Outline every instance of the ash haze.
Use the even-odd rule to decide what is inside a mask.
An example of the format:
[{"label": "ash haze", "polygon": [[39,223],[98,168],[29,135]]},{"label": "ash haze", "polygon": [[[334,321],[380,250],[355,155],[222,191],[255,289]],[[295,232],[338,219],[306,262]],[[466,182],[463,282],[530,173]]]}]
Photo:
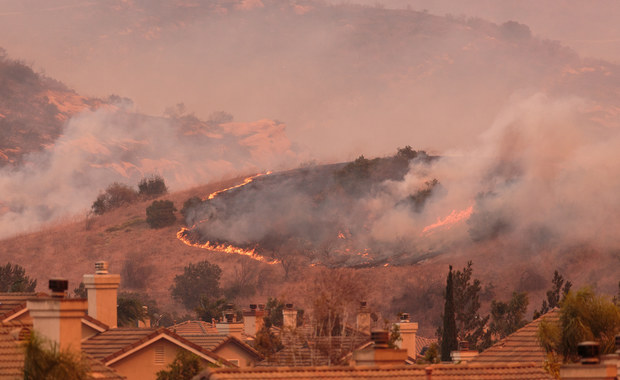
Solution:
[{"label": "ash haze", "polygon": [[[55,2],[6,0],[0,3],[0,43],[11,57],[24,60],[85,96],[104,98],[113,93],[133,100],[133,108],[101,109],[80,114],[67,121],[62,137],[50,149],[30,156],[28,169],[4,171],[2,178],[3,203],[12,211],[2,214],[2,224],[10,223],[12,233],[40,222],[88,208],[100,190],[115,180],[134,184],[140,175],[159,171],[176,189],[249,170],[293,167],[306,160],[333,162],[388,154],[405,145],[443,156],[425,172],[411,171],[403,181],[385,183],[380,197],[363,198],[361,207],[374,213],[365,231],[375,242],[398,241],[415,235],[412,243],[427,249],[492,238],[500,231],[516,241],[530,241],[533,247],[556,238],[570,244],[595,242],[608,248],[618,247],[613,233],[620,223],[613,210],[619,209],[617,180],[619,74],[616,55],[602,55],[600,46],[573,44],[578,40],[613,38],[615,28],[580,37],[577,32],[603,28],[593,13],[617,14],[615,3],[566,2],[568,10],[546,27],[538,15],[553,12],[551,5],[507,1],[506,8],[489,8],[480,0],[465,11],[461,3],[412,1],[410,10],[298,0],[140,1],[105,1],[64,0]],[[438,178],[444,190],[433,195],[421,214],[413,218],[393,205],[432,178]],[[471,224],[420,239],[421,229],[454,211],[474,205]],[[180,102],[205,126],[198,141],[179,137],[179,116],[164,116],[165,110]],[[204,123],[216,109],[231,113],[240,124],[218,123],[207,127]],[[227,230],[228,234],[252,225],[249,218],[245,226]]]}]

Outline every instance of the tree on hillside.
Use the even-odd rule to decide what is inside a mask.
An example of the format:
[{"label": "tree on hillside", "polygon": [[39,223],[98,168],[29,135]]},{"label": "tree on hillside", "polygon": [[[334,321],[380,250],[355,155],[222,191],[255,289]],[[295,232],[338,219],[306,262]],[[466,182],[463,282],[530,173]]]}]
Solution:
[{"label": "tree on hillside", "polygon": [[200,304],[200,297],[203,295],[211,299],[216,299],[221,295],[220,282],[222,271],[218,265],[209,263],[205,260],[195,264],[191,263],[184,268],[184,274],[176,275],[170,290],[173,298],[184,305],[189,310],[195,310]]},{"label": "tree on hillside", "polygon": [[191,209],[199,205],[203,202],[201,198],[196,196],[195,196],[188,198],[183,204],[183,206],[180,212],[183,216],[183,217],[187,217]]},{"label": "tree on hillside", "polygon": [[151,228],[162,228],[174,224],[176,220],[176,216],[174,214],[175,211],[177,211],[172,201],[166,200],[155,200],[151,205],[146,208],[146,221]]},{"label": "tree on hillside", "polygon": [[511,334],[525,325],[528,321],[524,318],[529,302],[527,293],[513,292],[512,298],[507,302],[493,300],[491,304],[491,321],[489,325],[489,329],[494,338],[498,340],[503,338]]},{"label": "tree on hillside", "polygon": [[190,380],[196,376],[202,369],[201,359],[196,355],[186,350],[179,350],[173,362],[168,365],[168,369],[157,372],[157,380]]},{"label": "tree on hillside", "polygon": [[32,332],[24,347],[25,355],[23,372],[24,374],[24,380],[38,380],[42,379],[51,380],[80,380],[88,378],[88,374],[90,369],[85,357],[76,352],[65,350],[60,350],[57,344],[54,344],[38,336],[36,332]]},{"label": "tree on hillside", "polygon": [[138,185],[138,192],[140,196],[147,198],[153,198],[167,193],[168,189],[163,178],[159,175],[153,175],[149,177],[141,179]]},{"label": "tree on hillside", "polygon": [[97,215],[101,215],[113,209],[136,202],[138,199],[138,193],[130,187],[124,184],[114,182],[101,194],[97,198],[91,206],[92,211]]},{"label": "tree on hillside", "polygon": [[6,265],[0,267],[0,292],[32,292],[36,289],[37,279],[30,279],[25,273],[25,269],[16,264],[7,263]]},{"label": "tree on hillside", "polygon": [[565,298],[572,286],[572,282],[564,279],[562,275],[556,270],[555,270],[552,281],[553,285],[551,289],[547,291],[546,296],[546,300],[543,300],[540,311],[535,310],[534,313],[533,318],[536,319],[548,312],[554,308],[559,306],[561,301]]},{"label": "tree on hillside", "polygon": [[605,297],[597,295],[589,288],[584,288],[576,292],[569,291],[561,302],[559,312],[559,319],[557,323],[543,319],[539,327],[538,336],[540,342],[547,352],[560,354],[567,361],[578,361],[577,344],[583,341],[596,341],[600,343],[601,354],[612,353],[615,349],[615,337],[620,331],[620,308]]},{"label": "tree on hillside", "polygon": [[449,273],[447,278],[445,300],[443,319],[443,325],[441,339],[441,361],[450,361],[451,359],[450,355],[451,351],[458,349],[458,343],[456,321],[456,316],[454,298],[454,291],[452,266],[449,267]]}]

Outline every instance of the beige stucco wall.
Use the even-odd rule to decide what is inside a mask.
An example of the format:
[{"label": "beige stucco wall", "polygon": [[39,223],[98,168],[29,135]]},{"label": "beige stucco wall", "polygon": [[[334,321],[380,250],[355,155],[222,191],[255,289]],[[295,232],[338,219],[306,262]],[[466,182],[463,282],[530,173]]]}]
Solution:
[{"label": "beige stucco wall", "polygon": [[225,344],[219,348],[214,353],[226,360],[237,360],[240,368],[246,367],[253,366],[252,362],[253,358],[249,353],[241,348],[236,344],[228,342],[230,343]]},{"label": "beige stucco wall", "polygon": [[[120,374],[127,377],[127,380],[155,380],[159,371],[168,369],[168,365],[174,360],[180,347],[164,339],[161,339],[155,342],[109,366],[113,368]],[[157,345],[163,345],[164,349],[164,364],[155,364],[155,353]],[[201,359],[204,369],[209,365],[207,361]]]}]

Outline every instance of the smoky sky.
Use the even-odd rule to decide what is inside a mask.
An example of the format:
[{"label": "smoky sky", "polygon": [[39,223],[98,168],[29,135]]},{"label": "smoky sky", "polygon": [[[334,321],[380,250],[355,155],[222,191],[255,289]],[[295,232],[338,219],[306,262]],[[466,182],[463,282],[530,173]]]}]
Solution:
[{"label": "smoky sky", "polygon": [[[443,17],[444,13],[360,6],[353,4],[333,6],[315,1],[120,1],[103,2],[66,0],[51,8],[46,2],[5,2],[0,12],[4,46],[12,57],[25,60],[85,95],[104,97],[112,93],[133,99],[139,112],[160,116],[169,105],[183,102],[191,112],[204,119],[214,110],[225,110],[241,121],[269,119],[285,122],[290,139],[310,152],[316,159],[329,161],[351,159],[364,152],[369,155],[384,155],[405,144],[435,152],[476,144],[476,137],[490,126],[500,109],[516,91],[553,91],[557,85],[566,85],[565,69],[577,70],[585,64],[575,51],[535,30],[517,17],[487,21],[483,18]],[[560,92],[569,95],[591,96],[593,92],[583,83],[572,83]]]},{"label": "smoky sky", "polygon": [[[467,226],[419,239],[421,228],[455,211],[473,206],[479,218],[516,236],[542,230],[544,236],[589,239],[612,245],[616,242],[608,227],[617,225],[615,210],[619,69],[615,63],[590,58],[555,36],[547,36],[527,8],[513,17],[485,14],[482,0],[462,17],[462,8],[445,17],[446,9],[422,10],[304,1],[92,1],[66,0],[51,5],[42,1],[6,1],[0,7],[1,44],[12,58],[21,59],[86,96],[105,97],[113,93],[134,100],[131,109],[100,109],[75,116],[66,123],[63,135],[52,147],[29,158],[26,170],[3,173],[3,216],[17,231],[40,221],[87,209],[100,190],[115,180],[136,183],[141,175],[159,172],[177,189],[246,171],[296,167],[302,161],[333,162],[388,154],[407,144],[443,156],[427,172],[413,171],[402,181],[385,184],[381,196],[359,200],[373,216],[363,232],[381,242],[408,239],[430,247],[473,238]],[[443,185],[414,220],[393,205],[434,177]],[[185,103],[186,113],[197,116],[197,131],[164,112],[176,103]],[[205,121],[217,109],[231,113],[236,122],[208,126]],[[595,11],[615,10],[611,3],[604,3]],[[575,2],[574,12],[587,3]],[[65,194],[77,194],[70,203]],[[559,19],[569,21],[570,11]],[[20,190],[34,188],[32,195]],[[595,22],[590,12],[587,21]]]}]

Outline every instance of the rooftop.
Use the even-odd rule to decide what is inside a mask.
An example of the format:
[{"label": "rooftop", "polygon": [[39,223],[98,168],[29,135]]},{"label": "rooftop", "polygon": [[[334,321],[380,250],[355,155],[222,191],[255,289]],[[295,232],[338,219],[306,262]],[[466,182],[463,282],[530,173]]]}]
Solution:
[{"label": "rooftop", "polygon": [[471,360],[472,363],[511,362],[521,363],[526,362],[541,363],[546,360],[546,352],[539,344],[537,336],[538,328],[543,319],[553,323],[559,320],[559,313],[558,309],[554,309],[537,319],[529,323],[512,334],[501,340]]},{"label": "rooftop", "polygon": [[549,380],[554,379],[535,363],[479,363],[477,364],[439,364],[427,366],[404,366],[334,367],[289,367],[267,368],[237,369],[207,369],[196,378],[203,380],[247,380],[270,379],[311,380],[378,380],[382,379],[401,380],[454,380],[458,379],[467,380]]}]

